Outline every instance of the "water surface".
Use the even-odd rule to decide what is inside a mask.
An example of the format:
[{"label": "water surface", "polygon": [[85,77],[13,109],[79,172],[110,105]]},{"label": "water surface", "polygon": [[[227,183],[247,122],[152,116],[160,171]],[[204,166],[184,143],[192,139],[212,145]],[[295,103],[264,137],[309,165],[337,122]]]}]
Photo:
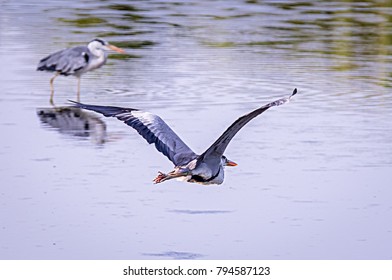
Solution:
[{"label": "water surface", "polygon": [[[0,179],[0,259],[392,259],[392,192],[390,188],[392,156],[392,95],[392,7],[375,1],[345,2],[238,1],[228,1],[122,1],[85,1],[74,3],[63,1],[2,1],[0,16],[0,130]],[[135,132],[117,120],[103,118],[98,115],[55,109],[49,105],[49,74],[35,71],[38,61],[47,54],[62,48],[86,43],[97,36],[126,49],[127,55],[111,55],[106,66],[82,77],[81,100],[87,103],[141,108],[158,114],[198,153],[202,153],[236,118],[274,99],[289,95],[296,86],[300,91],[290,104],[270,110],[247,125],[227,148],[226,156],[238,163],[238,167],[226,169],[225,182],[220,186],[205,187],[173,181],[153,186],[152,181],[158,171],[171,171],[172,164]],[[55,83],[55,102],[57,107],[68,106],[67,100],[76,98],[76,78],[59,76]]]}]

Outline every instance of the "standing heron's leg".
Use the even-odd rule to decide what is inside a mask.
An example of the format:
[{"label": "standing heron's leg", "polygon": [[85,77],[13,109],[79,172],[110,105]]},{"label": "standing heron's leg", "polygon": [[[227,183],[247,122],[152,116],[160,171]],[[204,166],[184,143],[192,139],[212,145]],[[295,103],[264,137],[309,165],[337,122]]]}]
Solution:
[{"label": "standing heron's leg", "polygon": [[54,88],[53,83],[55,78],[59,75],[60,75],[60,72],[56,72],[56,73],[50,80],[51,95],[50,96],[50,104],[53,105],[54,105],[53,99],[54,95]]},{"label": "standing heron's leg", "polygon": [[77,102],[80,102],[80,77],[77,77],[78,81],[77,90]]}]

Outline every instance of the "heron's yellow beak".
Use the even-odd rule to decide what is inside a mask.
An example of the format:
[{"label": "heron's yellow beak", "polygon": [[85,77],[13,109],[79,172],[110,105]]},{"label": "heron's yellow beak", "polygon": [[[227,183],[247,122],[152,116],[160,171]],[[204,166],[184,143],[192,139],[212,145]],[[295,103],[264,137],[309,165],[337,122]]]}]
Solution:
[{"label": "heron's yellow beak", "polygon": [[226,163],[226,166],[233,166],[231,167],[236,166],[238,165],[238,164],[232,161],[228,160]]},{"label": "heron's yellow beak", "polygon": [[119,53],[124,53],[126,52],[122,49],[113,45],[107,45],[108,48]]}]

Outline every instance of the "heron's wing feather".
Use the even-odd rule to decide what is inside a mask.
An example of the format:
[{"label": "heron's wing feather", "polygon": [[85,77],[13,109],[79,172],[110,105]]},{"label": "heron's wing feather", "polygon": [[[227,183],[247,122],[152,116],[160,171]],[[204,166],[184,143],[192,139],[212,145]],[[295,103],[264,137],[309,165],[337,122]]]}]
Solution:
[{"label": "heron's wing feather", "polygon": [[232,139],[241,128],[245,126],[248,122],[262,113],[268,109],[272,107],[281,105],[287,103],[291,98],[291,97],[297,93],[297,89],[294,89],[292,95],[286,98],[282,98],[275,101],[267,104],[241,117],[234,122],[206,151],[200,156],[199,161],[215,161],[220,160],[225,150]]},{"label": "heron's wing feather", "polygon": [[107,117],[115,117],[133,128],[150,144],[154,143],[157,149],[167,157],[177,166],[183,165],[196,158],[197,156],[177,135],[160,117],[151,113],[142,111],[136,109],[107,106],[102,106],[88,105],[72,101],[77,107],[94,111],[102,114]]},{"label": "heron's wing feather", "polygon": [[88,48],[84,46],[79,46],[61,50],[50,55],[42,59],[37,66],[37,70],[44,71],[54,71],[59,72],[64,75],[70,75],[87,66],[91,56],[91,54]]}]

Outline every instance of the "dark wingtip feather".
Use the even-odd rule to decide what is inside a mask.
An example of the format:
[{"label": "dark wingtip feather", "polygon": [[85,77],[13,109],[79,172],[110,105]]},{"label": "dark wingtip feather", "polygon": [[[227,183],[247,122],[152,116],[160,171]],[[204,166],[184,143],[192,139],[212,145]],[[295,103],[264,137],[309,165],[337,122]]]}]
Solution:
[{"label": "dark wingtip feather", "polygon": [[119,114],[134,111],[138,111],[138,109],[130,108],[126,108],[110,106],[105,106],[93,105],[85,104],[75,101],[71,100],[67,100],[72,103],[74,107],[80,108],[96,112],[102,114],[106,117],[118,117],[115,115]]},{"label": "dark wingtip feather", "polygon": [[297,88],[295,88],[291,96],[295,96],[293,95],[297,94]]},{"label": "dark wingtip feather", "polygon": [[[91,105],[87,105],[76,101],[71,100],[67,100],[72,103],[71,107],[77,108],[89,110],[96,111],[97,113],[97,111],[93,109],[95,108],[91,108],[90,109]],[[99,113],[103,114],[104,113],[98,112]]]},{"label": "dark wingtip feather", "polygon": [[38,65],[36,69],[38,71],[49,71],[53,72],[56,71],[56,65],[49,65],[51,66],[45,65]]},{"label": "dark wingtip feather", "polygon": [[81,103],[76,101],[70,100],[68,99],[67,101],[71,103],[72,103],[72,104],[74,107],[83,108],[83,105],[85,105]]}]

